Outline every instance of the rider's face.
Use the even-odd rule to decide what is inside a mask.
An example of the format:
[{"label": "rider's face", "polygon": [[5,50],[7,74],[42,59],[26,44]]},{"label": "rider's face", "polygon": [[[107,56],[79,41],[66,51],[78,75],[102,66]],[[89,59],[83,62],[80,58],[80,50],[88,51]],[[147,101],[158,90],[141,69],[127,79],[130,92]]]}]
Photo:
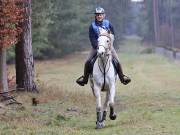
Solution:
[{"label": "rider's face", "polygon": [[105,19],[105,14],[95,14],[95,17],[97,21],[103,21],[104,17]]}]

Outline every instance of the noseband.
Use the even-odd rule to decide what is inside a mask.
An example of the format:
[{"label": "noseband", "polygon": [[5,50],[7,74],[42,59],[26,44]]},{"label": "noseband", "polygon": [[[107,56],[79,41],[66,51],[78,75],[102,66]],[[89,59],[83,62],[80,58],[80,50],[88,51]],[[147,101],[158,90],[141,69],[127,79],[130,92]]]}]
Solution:
[{"label": "noseband", "polygon": [[112,47],[111,42],[111,38],[109,34],[104,34],[106,33],[102,34],[104,33],[100,34],[99,33],[99,37],[104,36],[109,38],[110,40],[110,41],[107,48],[105,46],[101,45],[98,45],[104,47],[104,48],[107,53],[107,50],[111,50],[111,45]]}]

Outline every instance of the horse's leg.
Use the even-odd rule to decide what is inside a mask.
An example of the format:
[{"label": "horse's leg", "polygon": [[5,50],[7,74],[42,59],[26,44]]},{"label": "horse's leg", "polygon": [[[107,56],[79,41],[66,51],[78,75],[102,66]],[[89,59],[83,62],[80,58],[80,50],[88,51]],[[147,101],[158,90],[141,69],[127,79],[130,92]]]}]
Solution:
[{"label": "horse's leg", "polygon": [[100,88],[98,86],[94,85],[94,94],[96,98],[96,110],[97,118],[96,125],[96,129],[98,129],[103,128],[102,123],[102,118],[101,103],[101,99]]},{"label": "horse's leg", "polygon": [[103,108],[103,112],[102,121],[106,120],[107,110],[109,98],[109,91],[107,91],[106,96],[105,102]]},{"label": "horse's leg", "polygon": [[115,90],[115,85],[114,83],[111,87],[110,91],[109,100],[110,111],[110,115],[109,116],[111,120],[115,120],[116,118],[116,113],[114,111],[114,104]]}]

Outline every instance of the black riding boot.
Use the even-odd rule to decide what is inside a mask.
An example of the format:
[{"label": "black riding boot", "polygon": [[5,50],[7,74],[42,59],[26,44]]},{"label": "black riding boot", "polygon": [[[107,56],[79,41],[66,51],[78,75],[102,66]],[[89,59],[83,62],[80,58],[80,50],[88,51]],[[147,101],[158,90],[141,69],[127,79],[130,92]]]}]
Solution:
[{"label": "black riding boot", "polygon": [[81,86],[83,86],[88,83],[89,76],[90,72],[90,63],[88,60],[85,64],[84,69],[84,75],[77,79],[76,82]]},{"label": "black riding boot", "polygon": [[127,85],[130,81],[131,83],[131,79],[123,74],[123,73],[120,62],[116,59],[114,57],[113,59],[113,63],[117,72],[118,75],[121,82],[122,83],[125,85]]}]

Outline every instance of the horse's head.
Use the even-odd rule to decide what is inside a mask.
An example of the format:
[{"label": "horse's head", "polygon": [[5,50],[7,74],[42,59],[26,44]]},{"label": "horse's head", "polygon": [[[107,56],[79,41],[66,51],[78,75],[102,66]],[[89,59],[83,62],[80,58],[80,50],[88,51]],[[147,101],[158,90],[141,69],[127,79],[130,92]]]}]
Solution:
[{"label": "horse's head", "polygon": [[107,31],[103,31],[105,32],[101,32],[99,35],[98,42],[98,47],[97,52],[98,56],[104,57],[104,56],[109,54],[110,52],[111,54],[111,39],[109,33]]}]

